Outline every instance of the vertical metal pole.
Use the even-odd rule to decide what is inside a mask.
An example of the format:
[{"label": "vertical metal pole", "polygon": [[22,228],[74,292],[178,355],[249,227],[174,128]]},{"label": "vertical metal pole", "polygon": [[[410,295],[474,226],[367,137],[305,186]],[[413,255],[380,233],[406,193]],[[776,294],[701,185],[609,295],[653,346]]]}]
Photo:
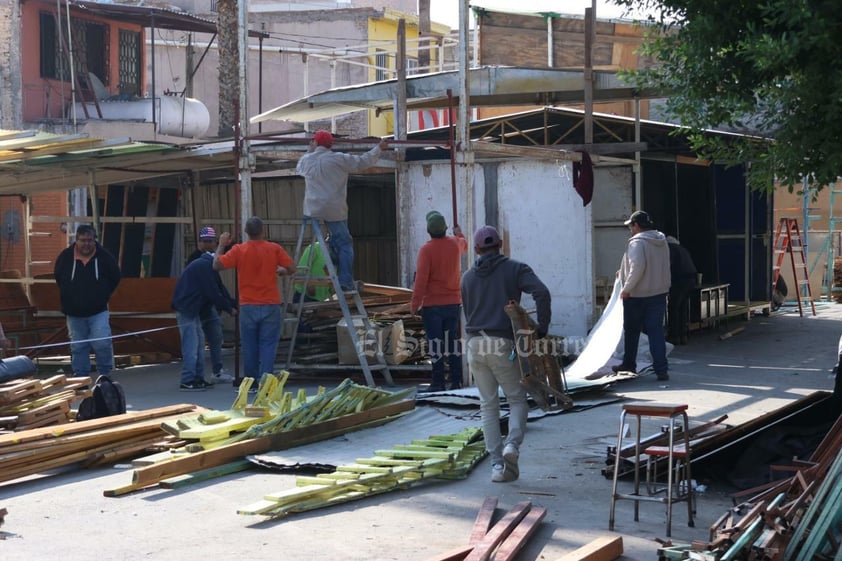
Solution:
[{"label": "vertical metal pole", "polygon": [[406,24],[405,19],[401,18],[398,22],[397,33],[397,53],[396,60],[397,82],[397,93],[395,103],[394,128],[394,137],[398,140],[406,140],[407,136],[407,103],[406,80],[407,76],[406,71]]},{"label": "vertical metal pole", "polygon": [[[468,30],[469,22],[469,0],[459,0],[459,55],[457,59],[459,63],[460,90],[459,95],[459,108],[457,138],[459,145],[459,149],[456,155],[459,166],[459,180],[457,184],[464,195],[465,209],[464,213],[465,219],[464,223],[470,239],[476,221],[474,214],[474,198],[472,177],[473,167],[473,155],[470,144],[470,137],[469,60],[468,56],[469,46]],[[466,353],[462,352],[463,371],[465,375],[465,382],[468,386],[473,384],[472,374],[467,365]],[[454,225],[458,224],[455,204],[456,194],[454,191]],[[477,44],[475,36],[474,46],[476,54]]]},{"label": "vertical metal pole", "polygon": [[[25,258],[25,264],[24,279],[32,279],[32,260],[30,235],[31,229],[31,197],[27,196],[22,196],[23,200],[23,205],[24,215],[22,233],[24,238]],[[31,297],[31,285],[28,281],[24,286],[27,297]]]},{"label": "vertical metal pole", "polygon": [[[640,210],[642,203],[642,169],[641,152],[636,149],[635,156],[635,191],[633,197],[634,206],[635,210]],[[641,139],[640,104],[640,99],[636,97],[634,101],[635,117],[634,129],[635,143],[639,146]]]},{"label": "vertical metal pole", "polygon": [[153,129],[153,135],[157,135],[157,119],[155,103],[156,81],[155,41],[155,23],[154,12],[151,16],[151,94],[152,119]]},{"label": "vertical metal pole", "polygon": [[[329,63],[330,67],[330,77],[331,89],[335,88],[336,84],[336,66],[337,62],[336,59],[331,59]],[[335,134],[337,132],[336,127],[336,117],[331,115],[331,133]],[[397,120],[397,111],[395,117]]]},{"label": "vertical metal pole", "polygon": [[594,28],[594,8],[585,8],[585,35],[584,58],[584,136],[585,144],[589,145],[593,143],[593,75],[592,56]]},{"label": "vertical metal pole", "polygon": [[[258,80],[258,114],[263,113],[263,43],[264,39],[261,35],[259,38],[259,57]],[[258,132],[262,134],[262,120],[258,125]]]},{"label": "vertical metal pole", "polygon": [[[71,90],[71,111],[74,130],[76,132],[77,121],[76,104],[76,90],[75,69],[73,51],[73,42],[70,12],[70,2],[66,2],[66,20],[68,40],[68,58],[69,58]],[[60,14],[60,10],[58,13],[59,17],[58,26],[61,27]]]},{"label": "vertical metal pole", "polygon": [[554,65],[554,54],[553,31],[552,24],[553,20],[553,16],[551,15],[546,16],[547,28],[547,66],[551,69]]},{"label": "vertical metal pole", "polygon": [[245,223],[252,214],[251,167],[251,160],[249,136],[248,87],[248,0],[238,0],[238,34],[239,46],[238,50],[239,90],[239,109],[238,107],[239,135],[235,140],[240,145],[239,165],[241,216],[241,226]]}]

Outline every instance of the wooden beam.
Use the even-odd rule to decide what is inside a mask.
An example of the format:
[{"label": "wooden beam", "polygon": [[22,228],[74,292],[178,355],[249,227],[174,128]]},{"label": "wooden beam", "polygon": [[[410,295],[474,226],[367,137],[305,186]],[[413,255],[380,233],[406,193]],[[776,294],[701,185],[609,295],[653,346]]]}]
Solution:
[{"label": "wooden beam", "polygon": [[406,400],[296,429],[273,435],[243,441],[202,452],[191,454],[135,470],[133,476],[132,486],[137,489],[156,484],[164,479],[225,464],[242,458],[250,454],[281,450],[334,437],[360,428],[374,426],[390,421],[392,416],[411,410],[415,405],[415,400]]},{"label": "wooden beam", "polygon": [[496,547],[508,536],[512,533],[517,526],[524,518],[530,510],[532,505],[528,500],[515,505],[490,531],[481,541],[476,544],[473,550],[465,559],[465,561],[488,561]]},{"label": "wooden beam", "polygon": [[623,544],[621,536],[603,536],[581,547],[576,550],[557,559],[557,561],[613,561],[623,554]]},{"label": "wooden beam", "polygon": [[592,155],[595,154],[605,154],[626,153],[638,151],[646,151],[649,145],[645,142],[616,142],[614,143],[570,144],[553,145],[558,149],[576,152],[581,151],[585,151]]},{"label": "wooden beam", "polygon": [[533,508],[524,518],[513,531],[499,546],[494,556],[494,561],[514,561],[517,555],[532,535],[538,528],[546,513],[546,509],[542,508]]},{"label": "wooden beam", "polygon": [[[471,141],[472,151],[481,154],[487,154],[498,155],[504,157],[509,157],[516,156],[553,161],[558,160],[577,162],[581,161],[581,154],[552,148],[524,146],[507,145],[482,141]],[[599,158],[593,158],[595,162]]]}]

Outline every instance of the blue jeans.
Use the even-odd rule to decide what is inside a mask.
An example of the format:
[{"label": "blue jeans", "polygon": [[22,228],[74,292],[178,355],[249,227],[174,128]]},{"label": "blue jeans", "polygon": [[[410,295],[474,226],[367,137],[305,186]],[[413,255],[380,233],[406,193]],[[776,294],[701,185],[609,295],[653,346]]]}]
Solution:
[{"label": "blue jeans", "polygon": [[[91,371],[90,353],[92,349],[95,355],[97,372],[101,375],[107,375],[113,370],[114,364],[113,350],[109,320],[109,312],[106,310],[90,317],[67,316],[66,321],[68,332],[70,337],[71,365],[75,376],[88,376]],[[98,339],[90,342],[78,343],[74,341],[83,341],[89,339]]]},{"label": "blue jeans", "polygon": [[432,373],[431,386],[438,387],[444,387],[445,380],[444,369],[444,360],[447,356],[450,369],[450,381],[451,387],[460,387],[462,383],[462,363],[459,326],[460,311],[461,305],[453,305],[422,307],[422,317],[432,364]]},{"label": "blue jeans", "polygon": [[348,224],[347,220],[333,222],[325,220],[325,224],[330,233],[330,243],[331,253],[335,252],[338,257],[338,276],[340,285],[343,290],[352,290],[356,288],[353,278],[353,266],[354,256],[353,239],[348,228]]},{"label": "blue jeans", "polygon": [[638,298],[629,297],[623,301],[624,334],[624,347],[623,366],[636,372],[636,363],[640,334],[643,330],[648,336],[650,352],[653,360],[653,368],[656,373],[667,373],[668,369],[664,331],[664,318],[666,310],[666,293],[654,296]]},{"label": "blue jeans", "polygon": [[259,379],[262,374],[274,372],[274,366],[277,348],[281,333],[281,309],[279,304],[266,304],[264,305],[241,305],[239,312],[244,371],[244,376]]},{"label": "blue jeans", "polygon": [[176,315],[181,341],[182,364],[181,383],[188,384],[195,382],[204,381],[204,337],[202,329],[202,322],[200,316],[196,316],[177,311]]},{"label": "blue jeans", "polygon": [[223,369],[222,348],[223,339],[222,324],[219,313],[215,307],[211,307],[204,310],[200,314],[201,326],[204,333],[204,337],[207,341],[212,367],[212,373],[217,374]]}]

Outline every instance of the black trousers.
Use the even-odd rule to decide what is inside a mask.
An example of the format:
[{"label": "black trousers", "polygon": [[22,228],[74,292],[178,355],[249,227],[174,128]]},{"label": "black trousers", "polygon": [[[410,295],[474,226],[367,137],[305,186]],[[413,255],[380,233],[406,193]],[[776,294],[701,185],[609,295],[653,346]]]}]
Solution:
[{"label": "black trousers", "polygon": [[682,342],[687,337],[689,328],[689,303],[692,292],[695,287],[695,278],[688,278],[674,281],[669,291],[668,314],[668,338],[675,344]]}]

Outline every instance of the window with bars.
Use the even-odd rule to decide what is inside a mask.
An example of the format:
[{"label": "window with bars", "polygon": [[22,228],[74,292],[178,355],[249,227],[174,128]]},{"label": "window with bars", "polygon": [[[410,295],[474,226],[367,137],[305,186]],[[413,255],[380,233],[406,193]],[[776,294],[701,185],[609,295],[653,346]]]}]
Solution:
[{"label": "window with bars", "polygon": [[119,50],[118,63],[119,67],[118,71],[119,89],[121,95],[138,96],[142,95],[141,78],[142,74],[141,69],[142,60],[141,39],[141,33],[133,31],[121,29],[119,33]]},{"label": "window with bars", "polygon": [[405,60],[407,65],[406,71],[407,69],[407,75],[414,75],[419,73],[419,64],[417,59],[409,58]]},{"label": "window with bars", "polygon": [[375,73],[375,81],[379,81],[387,79],[387,70],[389,62],[388,59],[388,54],[384,51],[378,50],[375,55],[375,64],[376,68]]},{"label": "window with bars", "polygon": [[70,80],[69,64],[65,45],[70,45],[72,50],[74,70],[81,80],[86,82],[88,72],[95,74],[104,84],[109,84],[108,50],[108,26],[83,19],[71,17],[70,24],[71,41],[68,41],[66,33],[60,40],[59,27],[60,23],[56,21],[54,14],[43,12],[39,16],[40,30],[39,42],[40,48],[39,58],[41,78]]}]

